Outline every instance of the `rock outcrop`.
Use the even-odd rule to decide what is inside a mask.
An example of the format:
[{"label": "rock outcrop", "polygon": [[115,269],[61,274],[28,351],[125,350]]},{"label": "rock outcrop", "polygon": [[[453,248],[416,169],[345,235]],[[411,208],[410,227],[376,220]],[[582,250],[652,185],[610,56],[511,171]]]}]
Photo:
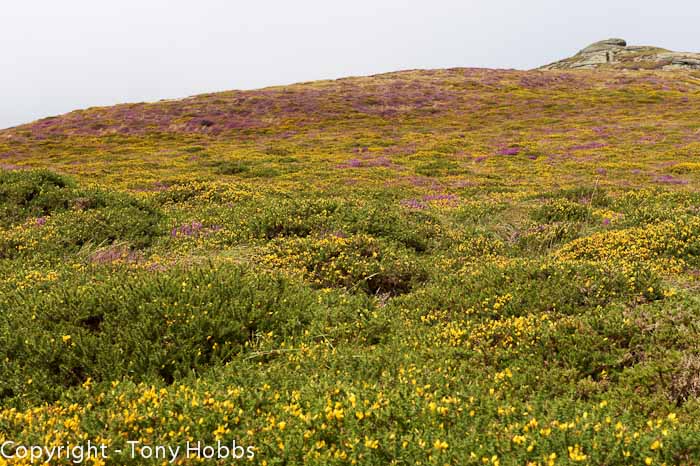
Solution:
[{"label": "rock outcrop", "polygon": [[700,53],[693,53],[675,52],[656,47],[646,46],[628,46],[625,39],[613,38],[594,43],[581,50],[574,56],[541,67],[538,69],[592,69],[599,68],[622,69],[641,69],[674,70],[679,69],[700,70]]}]

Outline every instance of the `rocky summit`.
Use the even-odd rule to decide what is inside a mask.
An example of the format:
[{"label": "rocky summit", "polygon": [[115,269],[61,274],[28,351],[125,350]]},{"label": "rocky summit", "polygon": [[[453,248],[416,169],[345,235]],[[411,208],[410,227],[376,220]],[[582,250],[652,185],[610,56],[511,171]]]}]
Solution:
[{"label": "rocky summit", "polygon": [[598,68],[629,69],[638,70],[643,69],[666,70],[691,69],[691,70],[700,69],[700,53],[674,52],[662,48],[650,46],[629,46],[624,39],[612,38],[594,43],[586,47],[573,56],[544,66],[539,69],[593,69]]}]

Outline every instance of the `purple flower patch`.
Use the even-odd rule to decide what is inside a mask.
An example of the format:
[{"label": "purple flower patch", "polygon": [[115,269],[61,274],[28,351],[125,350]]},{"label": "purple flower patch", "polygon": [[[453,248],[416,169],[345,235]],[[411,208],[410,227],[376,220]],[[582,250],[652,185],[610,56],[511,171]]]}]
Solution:
[{"label": "purple flower patch", "polygon": [[688,181],[682,179],[676,178],[670,175],[662,175],[655,178],[653,182],[665,184],[683,185],[688,184]]},{"label": "purple flower patch", "polygon": [[418,210],[425,209],[426,205],[420,201],[416,199],[406,199],[408,200],[403,200],[401,201],[401,205],[408,208]]},{"label": "purple flower patch", "polygon": [[222,229],[222,226],[216,225],[209,227],[205,228],[201,222],[192,222],[192,223],[183,225],[172,229],[171,233],[171,237],[175,238],[180,237],[197,237],[207,235],[213,233]]},{"label": "purple flower patch", "polygon": [[434,195],[427,195],[423,196],[423,200],[426,201],[454,201],[458,200],[458,196],[454,194],[436,194]]},{"label": "purple flower patch", "polygon": [[21,166],[13,164],[0,164],[0,169],[10,171],[20,170],[24,170],[26,168]]},{"label": "purple flower patch", "polygon": [[503,148],[498,151],[497,154],[498,155],[510,156],[517,155],[520,153],[521,149],[517,147],[513,147],[509,148]]}]

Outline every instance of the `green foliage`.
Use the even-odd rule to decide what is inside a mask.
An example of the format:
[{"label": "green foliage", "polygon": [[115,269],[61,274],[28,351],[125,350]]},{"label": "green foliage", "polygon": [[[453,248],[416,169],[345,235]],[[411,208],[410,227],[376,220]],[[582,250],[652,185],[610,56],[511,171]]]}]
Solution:
[{"label": "green foliage", "polygon": [[[549,224],[539,225],[526,231],[517,238],[517,245],[520,251],[524,254],[540,254],[567,243],[573,240],[579,236],[583,226],[579,223],[569,222],[556,222]],[[542,210],[549,211],[548,207]]]},{"label": "green foliage", "polygon": [[563,199],[561,199],[539,206],[532,214],[532,219],[538,222],[543,223],[561,222],[568,221],[570,222],[585,221],[589,219],[591,215],[591,210],[589,206]]},{"label": "green foliage", "polygon": [[416,173],[430,177],[435,177],[451,175],[458,175],[468,171],[461,167],[458,162],[447,159],[436,159],[436,160],[419,165],[416,169]]},{"label": "green foliage", "polygon": [[554,194],[555,197],[563,198],[573,202],[577,202],[594,207],[605,207],[609,205],[611,201],[606,192],[605,188],[601,187],[596,184],[592,187],[588,186],[584,186],[561,190]]},{"label": "green foliage", "polygon": [[48,249],[66,252],[75,252],[86,244],[99,245],[107,245],[117,242],[126,242],[135,248],[142,248],[151,244],[156,237],[163,234],[159,224],[161,214],[148,206],[128,201],[107,207],[59,214],[52,218],[49,226],[55,229],[55,242],[42,246]]},{"label": "green foliage", "polygon": [[[3,321],[0,330],[0,357],[5,362],[0,373],[2,396],[44,400],[56,399],[65,388],[82,384],[89,378],[96,381],[117,380],[127,376],[136,381],[159,380],[169,383],[230,362],[235,356],[250,350],[255,340],[263,335],[274,335],[275,340],[282,341],[313,328],[321,329],[327,321],[339,326],[356,315],[350,304],[328,307],[333,301],[333,296],[319,298],[307,288],[292,283],[280,276],[253,273],[240,267],[227,266],[203,269],[194,273],[178,269],[156,274],[148,271],[99,275],[85,284],[66,283],[53,287],[42,294],[26,293],[15,295],[4,303]],[[33,373],[31,383],[25,377]]]},{"label": "green foliage", "polygon": [[265,250],[263,260],[273,267],[284,267],[300,271],[305,278],[315,285],[321,287],[340,287],[351,291],[357,289],[370,294],[380,294],[397,295],[409,292],[413,286],[425,280],[426,274],[415,258],[406,251],[366,235],[354,235],[349,237],[330,235],[325,237],[311,237],[287,239],[272,241]]},{"label": "green foliage", "polygon": [[475,315],[496,318],[553,312],[562,315],[576,314],[588,309],[605,306],[616,301],[633,299],[652,300],[660,298],[661,288],[658,276],[641,267],[622,272],[613,266],[603,266],[586,263],[559,263],[536,260],[518,260],[502,265],[488,264],[475,273],[464,275],[453,274],[431,282],[425,287],[402,300],[403,305],[424,312],[428,310],[448,309],[457,314]]},{"label": "green foliage", "polygon": [[74,194],[72,181],[66,178],[46,170],[33,170],[29,171],[0,171],[0,225],[9,225],[21,222],[31,216],[37,217],[47,215],[53,212],[67,209]]},{"label": "green foliage", "polygon": [[216,170],[217,173],[225,175],[233,175],[245,173],[250,170],[250,165],[243,161],[222,161],[215,164]]},{"label": "green foliage", "polygon": [[345,231],[351,233],[365,233],[370,235],[384,238],[401,244],[418,252],[425,252],[433,246],[439,234],[439,221],[436,216],[425,212],[409,212],[388,208],[385,203],[377,202],[371,202],[366,204],[353,207],[342,212],[339,226]]},{"label": "green foliage", "polygon": [[291,236],[303,237],[307,236],[313,232],[330,228],[330,217],[338,208],[339,204],[335,200],[279,199],[261,205],[257,204],[253,205],[254,210],[250,214],[248,222],[251,234],[255,238],[271,239],[276,237]]}]

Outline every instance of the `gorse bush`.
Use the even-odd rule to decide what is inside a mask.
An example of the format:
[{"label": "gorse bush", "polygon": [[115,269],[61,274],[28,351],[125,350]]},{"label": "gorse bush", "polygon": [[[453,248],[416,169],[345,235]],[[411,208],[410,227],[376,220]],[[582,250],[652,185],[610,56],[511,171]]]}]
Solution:
[{"label": "gorse bush", "polygon": [[323,237],[312,237],[278,240],[271,242],[263,252],[262,262],[273,268],[286,268],[299,273],[315,286],[322,287],[339,287],[348,290],[360,290],[372,294],[383,294],[396,295],[408,292],[413,287],[426,279],[426,273],[414,256],[405,250],[365,235],[342,236],[330,235]]},{"label": "gorse bush", "polygon": [[557,251],[557,256],[563,259],[614,260],[621,264],[636,263],[645,263],[650,267],[661,270],[681,270],[689,263],[695,263],[700,255],[700,220],[696,217],[692,217],[652,224],[647,226],[596,233],[570,242]]},{"label": "gorse bush", "polygon": [[74,197],[74,184],[71,180],[46,170],[32,170],[30,171],[0,171],[0,225],[12,225],[23,221],[29,217],[38,217],[47,215],[53,212],[68,209],[71,201]]},{"label": "gorse bush", "polygon": [[589,219],[592,213],[589,206],[563,199],[559,199],[549,203],[544,204],[535,210],[532,214],[533,220],[542,223],[547,223],[567,221],[584,221]]},{"label": "gorse bush", "polygon": [[405,211],[387,208],[385,204],[380,202],[372,202],[363,205],[355,206],[342,212],[340,225],[347,233],[365,233],[377,237],[381,237],[401,244],[418,252],[423,252],[434,246],[440,231],[438,219],[429,213]]},{"label": "gorse bush", "polygon": [[[278,238],[295,237],[302,238],[314,234],[343,235],[364,234],[398,244],[417,252],[422,253],[434,247],[440,234],[440,220],[428,212],[413,212],[402,209],[400,205],[389,206],[380,201],[359,202],[336,198],[311,199],[303,197],[294,198],[270,196],[265,199],[242,199],[238,202],[232,202],[225,208],[211,207],[209,223],[224,227],[227,231],[228,240],[232,243],[259,241],[267,241]],[[192,216],[202,215],[202,206],[193,210]],[[159,200],[168,198],[173,193],[164,193],[157,196]],[[202,195],[196,198],[202,200]]]},{"label": "gorse bush", "polygon": [[102,245],[122,241],[127,242],[135,248],[141,248],[150,244],[162,232],[159,225],[160,215],[153,209],[143,205],[131,205],[127,204],[122,206],[113,206],[85,211],[60,214],[53,218],[48,226],[56,228],[53,238],[55,242],[52,246],[64,251],[74,251],[86,244]]},{"label": "gorse bush", "polygon": [[142,248],[151,244],[162,232],[159,213],[147,206],[127,205],[121,207],[113,206],[88,210],[73,210],[56,213],[52,216],[35,220],[4,230],[0,230],[0,258],[32,257],[36,256],[53,257],[76,253],[85,247],[102,247],[117,243],[125,243],[131,248]]},{"label": "gorse bush", "polygon": [[339,207],[339,202],[332,200],[315,200],[279,199],[268,203],[256,204],[247,222],[250,227],[252,238],[270,239],[289,236],[298,237],[306,237],[314,231],[321,231],[331,228],[331,217]]},{"label": "gorse bush", "polygon": [[215,164],[216,172],[225,175],[232,175],[245,173],[250,171],[250,164],[243,161],[223,161]]},{"label": "gorse bush", "polygon": [[5,196],[2,205],[2,217],[7,229],[0,229],[0,257],[11,258],[23,255],[74,253],[86,245],[107,245],[117,242],[126,242],[134,248],[141,248],[150,244],[161,232],[159,224],[162,216],[156,208],[129,195],[95,189],[80,189],[71,182],[57,175],[43,171],[28,171],[3,174],[0,184]]},{"label": "gorse bush", "polygon": [[623,300],[632,300],[638,297],[644,300],[657,300],[662,292],[658,276],[641,266],[624,271],[612,265],[600,265],[582,262],[561,264],[546,260],[513,260],[501,265],[493,264],[483,267],[477,272],[464,275],[455,274],[438,278],[409,296],[401,299],[402,305],[422,311],[434,309],[450,309],[453,316],[471,318],[476,315],[496,319],[504,317],[551,312],[562,315],[576,314],[586,309],[601,307],[613,302]]},{"label": "gorse bush", "polygon": [[154,201],[157,205],[166,206],[176,204],[195,205],[201,207],[202,204],[210,203],[233,204],[245,199],[249,199],[252,195],[251,191],[247,186],[240,184],[227,184],[212,182],[186,181],[173,183],[165,189],[158,192],[154,197]]},{"label": "gorse bush", "polygon": [[681,192],[669,192],[658,189],[645,188],[640,190],[627,192],[617,198],[611,206],[616,210],[624,212],[623,222],[625,226],[637,227],[664,221],[674,221],[681,217],[698,214],[697,207],[700,203],[700,197],[697,193]]},{"label": "gorse bush", "polygon": [[[272,274],[256,274],[241,267],[227,266],[200,270],[194,273],[179,269],[157,274],[145,272],[99,276],[85,284],[69,283],[53,287],[42,294],[23,293],[4,303],[2,326],[0,330],[0,358],[5,362],[0,375],[2,396],[53,400],[67,387],[80,385],[89,378],[96,381],[120,379],[127,376],[134,380],[161,380],[168,383],[225,364],[244,351],[250,351],[257,337],[267,335],[281,341],[314,328],[320,331],[328,322],[338,326],[357,318],[357,310],[349,303],[363,304],[356,299],[329,309],[333,296],[319,297],[309,289]],[[31,382],[23,376],[33,373]]]}]

